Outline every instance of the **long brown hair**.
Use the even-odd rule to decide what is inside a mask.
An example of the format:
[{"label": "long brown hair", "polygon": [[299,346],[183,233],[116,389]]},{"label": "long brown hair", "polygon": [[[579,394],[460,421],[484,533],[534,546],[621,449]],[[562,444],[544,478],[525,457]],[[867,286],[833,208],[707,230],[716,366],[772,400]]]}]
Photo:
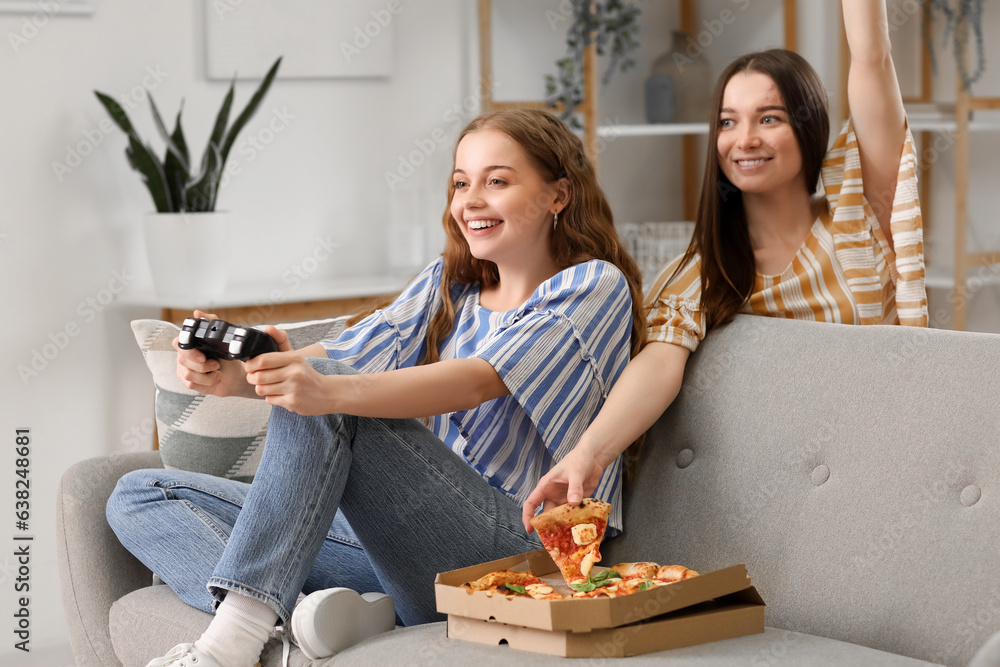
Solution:
[{"label": "long brown hair", "polygon": [[826,92],[815,70],[799,54],[783,49],[772,49],[745,55],[733,61],[719,77],[712,99],[707,156],[698,211],[692,240],[670,281],[674,280],[698,253],[701,257],[701,308],[705,316],[705,332],[730,320],[749,298],[754,285],[756,269],[741,191],[724,175],[719,164],[717,145],[720,115],[726,86],[734,75],[744,72],[758,72],[771,77],[782,96],[802,157],[804,175],[810,195],[814,193],[829,140],[830,125]]},{"label": "long brown hair", "polygon": [[[467,134],[481,130],[499,131],[511,138],[523,148],[543,178],[551,183],[563,178],[568,180],[570,192],[568,203],[559,216],[559,222],[550,237],[551,251],[556,264],[562,269],[593,259],[603,260],[613,264],[624,274],[629,286],[632,302],[631,356],[635,356],[645,343],[646,326],[642,308],[641,274],[622,244],[615,229],[611,209],[597,181],[596,173],[580,139],[553,115],[540,110],[515,109],[486,113],[473,120],[462,132],[456,142],[456,147]],[[483,288],[495,286],[499,281],[499,272],[493,262],[475,258],[450,209],[454,193],[449,175],[448,199],[442,221],[447,236],[440,292],[443,305],[433,317],[427,331],[426,354],[421,363],[432,363],[439,359],[439,346],[452,330],[455,313],[450,291],[454,284],[478,284]]]}]

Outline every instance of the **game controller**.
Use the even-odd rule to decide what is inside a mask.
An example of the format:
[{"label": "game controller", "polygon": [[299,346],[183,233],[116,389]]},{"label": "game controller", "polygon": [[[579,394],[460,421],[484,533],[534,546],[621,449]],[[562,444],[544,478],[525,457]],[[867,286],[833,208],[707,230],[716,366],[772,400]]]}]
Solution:
[{"label": "game controller", "polygon": [[209,320],[197,318],[188,318],[184,322],[178,337],[178,344],[181,349],[196,349],[204,353],[207,359],[220,359],[245,361],[264,353],[278,351],[278,345],[268,334],[256,329],[236,326],[221,320]]}]

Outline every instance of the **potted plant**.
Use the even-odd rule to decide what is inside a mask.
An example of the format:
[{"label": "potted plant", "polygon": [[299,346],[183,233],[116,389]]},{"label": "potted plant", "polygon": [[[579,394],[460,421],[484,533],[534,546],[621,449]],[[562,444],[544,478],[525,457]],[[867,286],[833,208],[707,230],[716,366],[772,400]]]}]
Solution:
[{"label": "potted plant", "polygon": [[637,19],[641,10],[632,3],[619,0],[570,0],[572,15],[571,22],[567,32],[567,55],[556,62],[557,75],[546,75],[546,101],[552,109],[560,109],[560,118],[570,126],[579,129],[583,128],[573,112],[583,102],[585,93],[583,60],[585,48],[593,43],[599,56],[609,55],[610,59],[602,78],[602,84],[606,84],[616,69],[623,72],[637,64],[631,54],[640,46],[637,40],[639,29]]},{"label": "potted plant", "polygon": [[229,154],[239,133],[254,114],[274,79],[281,61],[280,56],[271,67],[247,105],[230,125],[229,120],[235,89],[235,77],[217,115],[212,132],[197,169],[192,161],[181,123],[182,104],[177,115],[173,132],[168,131],[150,93],[149,98],[154,122],[167,148],[162,159],[139,136],[123,108],[108,95],[95,90],[95,95],[117,125],[127,134],[129,143],[125,150],[130,166],[139,172],[153,200],[157,212],[146,214],[144,231],[154,285],[159,295],[207,299],[220,296],[224,288],[228,269],[225,252],[229,246],[227,213],[215,211],[219,188]]},{"label": "potted plant", "polygon": [[[930,57],[935,73],[937,69],[936,54],[930,29],[934,12],[939,12],[944,20],[944,42],[950,37],[953,41],[954,58],[957,64],[961,83],[966,91],[971,91],[971,86],[980,79],[985,71],[985,62],[983,32],[983,0],[960,0],[954,7],[943,0],[922,0],[922,9],[924,13],[923,30],[923,40]],[[966,52],[970,41],[970,31],[976,47],[974,70],[970,71]]]}]

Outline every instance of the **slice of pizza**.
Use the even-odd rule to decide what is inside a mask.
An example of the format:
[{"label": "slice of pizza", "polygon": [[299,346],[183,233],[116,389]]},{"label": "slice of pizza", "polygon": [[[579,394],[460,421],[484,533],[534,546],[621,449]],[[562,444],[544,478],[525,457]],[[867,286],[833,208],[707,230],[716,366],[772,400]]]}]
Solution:
[{"label": "slice of pizza", "polygon": [[686,567],[679,565],[670,565],[660,567],[652,578],[655,581],[665,584],[687,579],[694,577],[699,576],[699,573]]},{"label": "slice of pizza", "polygon": [[568,503],[551,509],[532,518],[531,522],[545,548],[557,566],[568,584],[586,580],[594,564],[602,558],[599,549],[604,536],[611,506],[604,501],[589,498],[577,503]]},{"label": "slice of pizza", "polygon": [[609,569],[618,573],[622,580],[614,585],[614,593],[618,596],[644,591],[654,587],[662,586],[693,577],[699,574],[695,571],[680,565],[661,566],[651,562],[639,562],[635,563],[620,563]]},{"label": "slice of pizza", "polygon": [[545,600],[563,599],[563,595],[557,592],[537,576],[530,572],[522,572],[507,570],[502,570],[489,573],[478,579],[464,584],[469,594],[475,591],[486,591],[487,595],[491,597],[498,592],[508,597],[523,596]]},{"label": "slice of pizza", "polygon": [[637,562],[633,563],[619,563],[609,569],[619,573],[624,580],[632,580],[636,579],[645,580],[652,579],[656,574],[660,567],[657,563],[649,562]]},{"label": "slice of pizza", "polygon": [[621,581],[616,586],[616,592],[618,596],[631,594],[649,589],[660,584],[654,582],[653,578],[660,567],[657,563],[649,562],[637,562],[633,563],[619,563],[609,569],[621,575]]}]

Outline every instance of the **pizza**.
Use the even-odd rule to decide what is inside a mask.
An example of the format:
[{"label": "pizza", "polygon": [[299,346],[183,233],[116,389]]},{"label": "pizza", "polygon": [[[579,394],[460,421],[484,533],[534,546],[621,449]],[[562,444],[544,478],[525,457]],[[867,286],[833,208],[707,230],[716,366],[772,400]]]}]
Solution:
[{"label": "pizza", "polygon": [[623,579],[629,580],[638,579],[650,579],[654,577],[660,568],[658,564],[651,562],[638,562],[636,563],[621,563],[609,568],[612,570],[619,573]]},{"label": "pizza", "polygon": [[683,566],[677,565],[661,566],[654,575],[653,579],[659,582],[666,583],[672,583],[676,581],[687,579],[693,577],[698,576],[698,572]]},{"label": "pizza", "polygon": [[[621,563],[595,573],[592,566],[601,559],[600,547],[604,537],[611,506],[600,500],[589,498],[580,502],[561,505],[534,517],[531,523],[568,586],[573,590],[572,598],[620,597],[698,576],[698,572],[680,565],[662,566],[654,562]],[[564,599],[565,596],[531,572],[499,570],[464,585],[470,594],[476,591],[486,591],[490,597],[499,592],[509,598],[520,596],[546,600]]]},{"label": "pizza", "polygon": [[503,594],[509,598],[517,596],[522,596],[545,600],[563,599],[563,595],[557,592],[537,576],[530,572],[503,570],[489,573],[474,581],[464,584],[469,594],[475,591],[485,591],[490,598],[497,593]]},{"label": "pizza", "polygon": [[620,563],[586,580],[571,585],[577,592],[572,595],[576,598],[607,597],[619,597],[684,580],[698,575],[697,571],[678,565],[661,566],[651,562],[638,562],[636,563]]},{"label": "pizza", "polygon": [[532,518],[531,523],[542,543],[568,584],[586,580],[594,564],[602,558],[599,549],[604,536],[611,506],[606,502],[588,497],[578,503],[569,503],[555,507]]}]

